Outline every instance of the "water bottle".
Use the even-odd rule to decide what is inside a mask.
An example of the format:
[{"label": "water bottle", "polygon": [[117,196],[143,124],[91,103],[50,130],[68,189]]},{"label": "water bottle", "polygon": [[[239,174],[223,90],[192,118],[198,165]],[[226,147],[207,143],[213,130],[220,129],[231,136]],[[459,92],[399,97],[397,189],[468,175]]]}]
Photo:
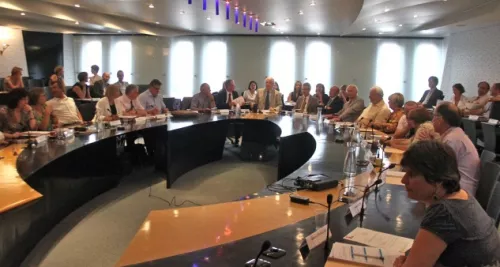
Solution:
[{"label": "water bottle", "polygon": [[320,123],[321,123],[323,119],[322,116],[322,107],[317,107],[317,122]]},{"label": "water bottle", "polygon": [[239,104],[237,104],[235,109],[235,113],[236,117],[240,117],[241,113],[241,108]]},{"label": "water bottle", "polygon": [[345,158],[344,165],[344,169],[343,171],[346,177],[352,177],[356,175],[356,152],[357,146],[352,143],[348,143],[346,156]]}]

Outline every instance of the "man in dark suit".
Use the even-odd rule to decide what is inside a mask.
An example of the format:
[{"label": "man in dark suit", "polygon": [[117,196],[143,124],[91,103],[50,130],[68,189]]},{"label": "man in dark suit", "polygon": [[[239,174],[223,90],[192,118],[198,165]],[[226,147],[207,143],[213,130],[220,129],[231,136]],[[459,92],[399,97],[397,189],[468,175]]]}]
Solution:
[{"label": "man in dark suit", "polygon": [[102,76],[102,79],[95,82],[93,86],[91,86],[91,90],[90,91],[91,97],[96,98],[101,98],[105,96],[105,91],[106,89],[109,85],[110,73],[108,72],[104,72]]},{"label": "man in dark suit", "polygon": [[219,109],[231,109],[231,107],[236,105],[234,102],[235,99],[239,97],[238,92],[235,91],[235,85],[234,80],[228,79],[230,80],[226,80],[223,84],[223,88],[218,94],[216,97],[216,107]]},{"label": "man in dark suit", "polygon": [[318,99],[310,94],[311,86],[309,83],[304,83],[302,87],[302,96],[299,97],[296,104],[294,108],[299,112],[301,113],[316,114],[317,112],[318,103]]},{"label": "man in dark suit", "polygon": [[330,97],[329,101],[326,103],[325,108],[323,111],[324,114],[333,114],[337,113],[343,108],[344,102],[344,101],[340,95],[340,91],[339,87],[335,86],[330,87],[329,96]]},{"label": "man in dark suit", "polygon": [[428,80],[429,90],[426,90],[419,103],[423,104],[423,106],[427,108],[431,108],[436,105],[438,100],[443,100],[444,96],[443,92],[435,87],[437,86],[439,81],[437,77],[433,76],[431,76]]}]

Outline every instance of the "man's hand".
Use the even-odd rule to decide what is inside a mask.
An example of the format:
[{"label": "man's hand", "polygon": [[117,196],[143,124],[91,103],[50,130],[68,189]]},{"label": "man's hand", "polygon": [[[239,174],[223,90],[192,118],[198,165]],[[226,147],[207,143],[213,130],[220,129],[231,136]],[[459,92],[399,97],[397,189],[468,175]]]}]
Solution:
[{"label": "man's hand", "polygon": [[12,138],[15,138],[16,139],[20,137],[21,135],[21,133],[20,132],[16,132],[12,134]]},{"label": "man's hand", "polygon": [[168,108],[164,108],[162,109],[163,113],[166,113],[164,114],[168,113],[169,109],[168,111]]}]

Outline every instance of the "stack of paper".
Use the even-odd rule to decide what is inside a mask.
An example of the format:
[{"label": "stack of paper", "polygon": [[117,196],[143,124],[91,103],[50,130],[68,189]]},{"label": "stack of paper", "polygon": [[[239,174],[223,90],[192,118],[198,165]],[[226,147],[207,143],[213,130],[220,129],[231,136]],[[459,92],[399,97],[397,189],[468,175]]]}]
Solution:
[{"label": "stack of paper", "polygon": [[330,259],[340,260],[373,266],[392,267],[394,262],[396,258],[404,254],[389,251],[379,248],[370,247],[353,245],[343,243],[335,242],[329,256]]},{"label": "stack of paper", "polygon": [[413,243],[413,239],[401,237],[389,234],[379,232],[363,228],[358,227],[350,233],[343,238],[346,240],[353,241],[359,243],[378,248],[399,253],[404,253],[412,247]]}]

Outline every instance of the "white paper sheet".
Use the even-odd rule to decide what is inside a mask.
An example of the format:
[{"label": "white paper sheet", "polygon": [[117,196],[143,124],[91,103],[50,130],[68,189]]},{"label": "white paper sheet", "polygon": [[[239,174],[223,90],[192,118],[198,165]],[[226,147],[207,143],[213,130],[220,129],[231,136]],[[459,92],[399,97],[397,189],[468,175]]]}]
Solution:
[{"label": "white paper sheet", "polygon": [[373,247],[381,248],[388,251],[393,251],[399,253],[404,253],[411,248],[413,243],[413,239],[406,238],[388,234],[375,231],[363,228],[358,227],[350,233],[343,238],[347,240],[356,242]]},{"label": "white paper sheet", "polygon": [[391,252],[380,248],[376,248],[363,246],[359,246],[336,242],[333,245],[333,247],[329,255],[329,259],[335,259],[369,265],[371,266],[392,267],[395,259],[403,254]]}]

